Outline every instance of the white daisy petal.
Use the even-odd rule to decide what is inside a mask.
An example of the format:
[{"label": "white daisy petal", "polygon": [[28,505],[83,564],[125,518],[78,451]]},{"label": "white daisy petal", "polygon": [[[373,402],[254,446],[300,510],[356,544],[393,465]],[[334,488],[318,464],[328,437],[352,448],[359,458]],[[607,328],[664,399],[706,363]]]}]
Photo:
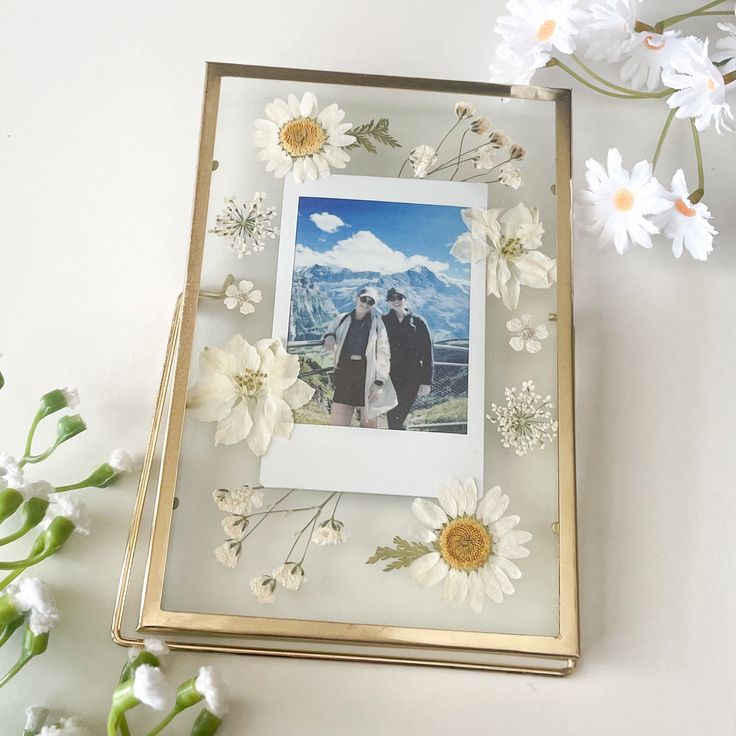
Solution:
[{"label": "white daisy petal", "polygon": [[448,518],[444,511],[434,503],[418,498],[413,501],[412,505],[412,509],[418,520],[430,529],[437,529],[447,522]]}]

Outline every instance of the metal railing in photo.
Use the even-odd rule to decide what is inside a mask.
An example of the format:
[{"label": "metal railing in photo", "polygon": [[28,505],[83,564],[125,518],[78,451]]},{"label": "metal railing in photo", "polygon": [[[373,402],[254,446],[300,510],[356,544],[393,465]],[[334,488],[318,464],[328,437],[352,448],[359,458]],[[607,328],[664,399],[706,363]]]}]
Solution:
[{"label": "metal railing in photo", "polygon": [[[407,430],[455,433],[465,433],[467,426],[468,346],[467,339],[454,339],[433,342],[434,370],[432,389],[429,395],[417,399],[407,421]],[[333,388],[330,376],[334,371],[333,355],[324,350],[321,339],[288,342],[287,350],[299,356],[302,368],[299,376],[315,389],[315,395],[310,403],[295,412],[296,423],[329,424]],[[379,427],[385,425],[385,420],[379,419]]]}]

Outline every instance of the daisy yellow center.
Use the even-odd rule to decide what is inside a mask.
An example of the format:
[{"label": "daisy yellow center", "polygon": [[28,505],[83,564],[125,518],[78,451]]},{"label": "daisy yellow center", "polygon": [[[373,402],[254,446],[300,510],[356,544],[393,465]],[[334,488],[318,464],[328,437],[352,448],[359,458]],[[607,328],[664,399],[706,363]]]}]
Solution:
[{"label": "daisy yellow center", "polygon": [[547,19],[538,27],[536,35],[537,40],[541,42],[548,41],[554,33],[556,28],[556,22],[552,19]]},{"label": "daisy yellow center", "polygon": [[326,141],[326,133],[320,124],[312,118],[302,117],[290,121],[283,125],[279,132],[279,139],[282,146],[287,153],[293,157],[309,156],[321,150]]},{"label": "daisy yellow center", "polygon": [[442,530],[438,540],[439,549],[443,559],[452,568],[464,571],[473,570],[483,566],[491,556],[493,543],[492,537],[486,526],[479,520],[474,517],[463,516],[449,521]]},{"label": "daisy yellow center", "polygon": [[666,43],[665,39],[660,39],[660,41],[656,41],[653,35],[647,35],[644,40],[643,43],[646,48],[653,51],[661,51],[665,47]]},{"label": "daisy yellow center", "polygon": [[715,81],[711,78],[708,78],[707,83],[707,87],[709,91],[713,91],[716,89],[716,85]]},{"label": "daisy yellow center", "polygon": [[239,390],[245,395],[251,397],[256,395],[263,387],[268,374],[260,371],[254,370],[249,368],[234,376],[234,380]]},{"label": "daisy yellow center", "polygon": [[696,211],[685,203],[683,199],[680,199],[675,202],[675,207],[680,214],[686,217],[692,217],[696,215]]},{"label": "daisy yellow center", "polygon": [[634,194],[628,189],[624,188],[620,188],[615,194],[613,199],[614,205],[618,210],[624,212],[630,210],[634,204]]}]

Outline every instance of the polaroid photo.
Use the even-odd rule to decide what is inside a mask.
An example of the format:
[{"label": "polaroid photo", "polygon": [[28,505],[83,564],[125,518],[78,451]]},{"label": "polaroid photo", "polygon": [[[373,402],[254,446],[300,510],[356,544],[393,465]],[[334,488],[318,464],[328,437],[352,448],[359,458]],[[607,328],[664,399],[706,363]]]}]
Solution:
[{"label": "polaroid photo", "polygon": [[295,412],[295,427],[289,440],[275,440],[261,462],[260,480],[265,486],[426,496],[449,477],[483,478],[485,352],[485,262],[462,264],[449,251],[458,236],[467,230],[460,212],[467,207],[487,207],[486,184],[351,176],[335,176],[299,185],[289,177],[285,182],[278,262],[273,331],[300,360],[300,377],[315,389],[311,402]]}]

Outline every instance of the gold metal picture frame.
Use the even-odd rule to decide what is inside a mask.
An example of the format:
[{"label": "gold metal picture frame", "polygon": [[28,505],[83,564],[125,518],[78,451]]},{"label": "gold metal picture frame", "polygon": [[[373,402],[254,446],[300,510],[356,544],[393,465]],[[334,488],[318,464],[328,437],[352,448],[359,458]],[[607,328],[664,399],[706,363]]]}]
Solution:
[{"label": "gold metal picture frame", "polygon": [[[148,540],[148,550],[136,631],[171,634],[171,648],[278,656],[425,665],[563,675],[573,671],[580,656],[576,539],[575,463],[574,441],[571,197],[571,91],[533,87],[507,87],[481,83],[382,76],[210,63],[207,68],[194,209],[185,289],[176,306],[152,426],[132,518],[113,619],[112,634],[117,643],[128,646],[140,642],[140,637],[123,634],[123,613],[131,604],[131,572],[134,557]],[[175,497],[193,339],[200,285],[221,80],[233,77],[481,95],[553,103],[555,112],[557,240],[557,302],[558,510],[556,533],[559,537],[559,630],[556,636],[509,634],[235,615],[167,610],[164,606],[165,575]],[[148,496],[157,444],[162,444],[161,470],[157,485],[150,540],[141,539],[142,517]]]}]

